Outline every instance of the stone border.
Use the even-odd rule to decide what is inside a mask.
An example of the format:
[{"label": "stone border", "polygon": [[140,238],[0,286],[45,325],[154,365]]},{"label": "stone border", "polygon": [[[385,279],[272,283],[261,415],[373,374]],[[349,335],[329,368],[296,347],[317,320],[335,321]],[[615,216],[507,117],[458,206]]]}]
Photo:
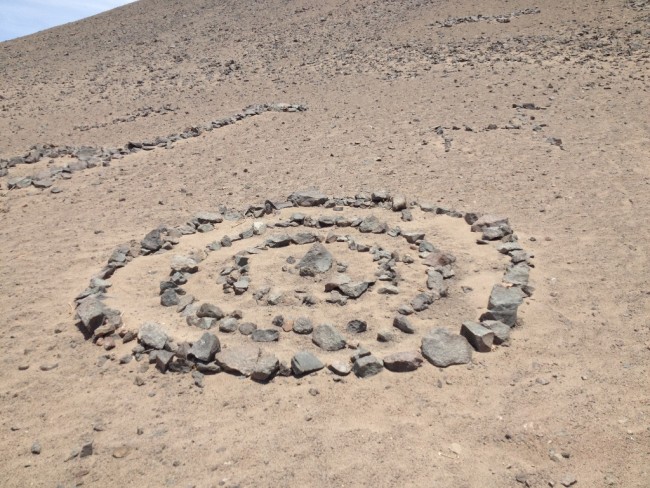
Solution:
[{"label": "stone border", "polygon": [[266,112],[303,112],[307,110],[306,106],[298,104],[274,103],[270,104],[251,105],[230,117],[219,119],[204,125],[189,128],[183,132],[164,136],[160,136],[148,141],[129,141],[121,148],[101,148],[86,146],[79,147],[42,144],[31,147],[28,154],[7,159],[0,159],[0,177],[8,176],[8,169],[19,164],[34,164],[45,158],[57,158],[65,156],[71,156],[78,159],[62,167],[47,169],[31,176],[8,178],[8,189],[19,189],[31,186],[44,189],[52,187],[53,181],[60,178],[67,179],[75,172],[99,166],[109,166],[112,159],[119,159],[140,151],[149,151],[161,147],[171,150],[174,142],[199,136],[204,133],[230,125],[247,118],[259,115]]},{"label": "stone border", "polygon": [[[507,217],[463,213],[426,203],[410,202],[402,195],[390,195],[386,192],[363,193],[347,198],[331,198],[315,190],[293,192],[286,201],[250,205],[242,212],[221,205],[218,212],[201,212],[184,225],[172,228],[162,226],[152,230],[139,242],[135,241],[119,246],[112,253],[106,265],[90,282],[89,286],[75,298],[77,325],[87,338],[110,351],[120,337],[124,343],[137,339],[139,343],[129,355],[119,361],[141,360],[146,354],[161,372],[191,372],[197,378],[222,371],[250,377],[263,383],[278,375],[299,377],[324,368],[325,364],[310,352],[298,350],[289,365],[282,364],[272,355],[253,345],[222,350],[218,336],[207,331],[217,325],[222,332],[233,332],[244,313],[237,310],[227,316],[216,306],[204,303],[200,308],[193,306],[194,297],[188,297],[181,288],[198,268],[202,256],[177,256],[173,259],[169,280],[160,284],[161,305],[177,307],[177,311],[187,317],[188,324],[206,330],[197,342],[174,344],[159,324],[148,323],[141,326],[137,334],[122,327],[121,312],[105,306],[101,300],[111,284],[108,280],[115,272],[137,257],[166,252],[179,243],[183,235],[211,232],[223,221],[252,220],[252,226],[234,236],[224,236],[208,245],[206,252],[228,247],[235,241],[262,235],[270,228],[304,227],[313,228],[355,228],[362,233],[385,234],[395,238],[402,237],[418,247],[420,260],[429,267],[427,285],[429,293],[420,294],[408,305],[397,309],[393,326],[405,333],[411,333],[406,316],[426,309],[430,304],[446,295],[445,281],[453,276],[453,256],[435,249],[420,232],[402,233],[399,227],[391,228],[372,215],[366,218],[330,217],[308,217],[297,212],[285,221],[267,223],[254,220],[289,207],[320,207],[337,211],[347,207],[363,209],[381,208],[401,213],[402,220],[411,221],[410,206],[418,206],[422,211],[464,219],[473,232],[481,232],[477,245],[496,243],[497,252],[510,256],[511,261],[500,282],[493,286],[486,310],[477,321],[464,321],[457,336],[442,328],[435,328],[422,338],[421,354],[437,367],[470,363],[473,351],[490,352],[494,345],[509,345],[511,327],[518,325],[517,312],[525,297],[531,296],[534,290],[528,283],[533,256],[525,251],[510,227]],[[351,359],[354,364],[342,364],[336,361],[327,366],[336,375],[345,375],[353,371],[359,377],[373,376],[385,369],[397,372],[412,371],[421,366],[422,359],[417,352],[398,352],[380,360],[361,347]],[[233,255],[235,265],[225,269],[223,287],[237,293],[245,293],[249,287],[236,284],[248,273],[248,257],[272,248],[321,242],[314,233],[300,233],[292,236],[284,233],[270,236],[262,244]],[[394,269],[397,258],[383,249],[360,244],[350,236],[339,236],[330,231],[325,242],[346,241],[351,250],[372,253],[385,280],[396,283]],[[347,343],[331,326],[321,325],[309,331],[315,344],[327,351],[342,349]],[[275,329],[259,330],[253,335],[256,326],[250,324],[248,332],[255,342],[277,341],[279,335]],[[284,328],[284,319],[280,315],[272,321],[275,326]],[[351,320],[355,328],[364,325],[361,321]],[[341,292],[341,288],[332,287],[330,291]]]}]

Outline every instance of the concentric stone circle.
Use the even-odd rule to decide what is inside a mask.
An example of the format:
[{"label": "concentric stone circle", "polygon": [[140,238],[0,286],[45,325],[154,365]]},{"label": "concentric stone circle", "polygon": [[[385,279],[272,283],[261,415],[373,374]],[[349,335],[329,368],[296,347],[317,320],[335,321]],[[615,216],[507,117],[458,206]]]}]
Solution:
[{"label": "concentric stone circle", "polygon": [[[428,362],[440,368],[471,362],[473,355],[509,345],[511,329],[518,324],[517,309],[533,291],[528,282],[532,256],[523,249],[506,217],[460,212],[381,191],[344,198],[331,198],[315,190],[293,192],[286,200],[250,205],[242,211],[222,206],[213,211],[199,213],[182,226],[155,228],[139,240],[116,247],[107,263],[75,300],[77,325],[86,337],[105,349],[126,352],[118,360],[123,365],[134,359],[142,364],[153,363],[161,373],[191,373],[199,383],[204,375],[223,372],[250,377],[257,382],[267,382],[278,376],[303,376],[326,368],[337,378],[352,373],[361,379],[386,371],[401,373],[414,371]],[[477,298],[488,305],[476,315]],[[479,269],[488,256],[491,263]],[[470,286],[476,284],[482,296]]]}]

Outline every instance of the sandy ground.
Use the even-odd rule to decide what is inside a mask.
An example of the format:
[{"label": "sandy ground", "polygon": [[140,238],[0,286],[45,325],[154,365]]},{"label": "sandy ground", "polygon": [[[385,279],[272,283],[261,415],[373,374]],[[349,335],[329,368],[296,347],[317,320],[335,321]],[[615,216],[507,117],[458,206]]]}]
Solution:
[{"label": "sandy ground", "polygon": [[[275,101],[307,104],[305,113],[267,113],[177,144],[173,149],[139,153],[57,182],[61,194],[33,188],[7,191],[7,178],[0,179],[0,308],[2,312],[0,398],[0,486],[42,486],[346,486],[539,487],[577,480],[576,486],[649,487],[650,401],[648,396],[650,356],[650,288],[646,216],[650,210],[649,9],[627,9],[623,1],[542,2],[539,13],[512,16],[507,23],[490,20],[440,27],[448,17],[501,15],[536,6],[521,1],[293,2],[143,1],[76,23],[0,45],[0,158],[23,155],[33,143],[114,146],[176,132],[234,113],[249,104]],[[161,223],[179,225],[196,212],[224,204],[239,207],[310,186],[341,196],[382,188],[457,209],[504,213],[535,258],[534,297],[520,310],[525,324],[515,332],[511,347],[476,357],[472,366],[439,370],[428,365],[414,373],[335,382],[326,371],[300,380],[282,378],[265,385],[223,374],[207,378],[203,390],[194,386],[190,376],[146,372],[144,387],[134,385],[135,368],[96,364],[103,351],[83,338],[75,326],[70,303],[118,245],[141,236]],[[86,440],[94,440],[93,456],[65,461]],[[169,104],[175,111],[140,115]],[[20,165],[9,170],[9,178],[29,170]],[[35,441],[42,445],[40,456],[29,452]],[[562,147],[548,143],[548,137],[561,138]],[[59,367],[43,372],[39,366],[53,363]],[[516,108],[533,102],[539,110]]]}]

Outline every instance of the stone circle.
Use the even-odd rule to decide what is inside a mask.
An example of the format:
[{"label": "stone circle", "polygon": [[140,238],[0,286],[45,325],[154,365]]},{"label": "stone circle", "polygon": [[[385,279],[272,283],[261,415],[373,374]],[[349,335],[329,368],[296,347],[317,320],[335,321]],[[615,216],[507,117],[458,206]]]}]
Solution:
[{"label": "stone circle", "polygon": [[511,345],[511,330],[521,323],[519,308],[534,291],[528,282],[533,256],[525,251],[505,216],[461,212],[382,191],[335,199],[313,189],[295,192],[283,201],[270,200],[238,210],[222,206],[196,215],[186,223],[177,227],[161,226],[145,234],[144,239],[117,246],[102,269],[75,299],[77,324],[85,337],[107,350],[120,350],[122,365],[132,360],[153,363],[162,373],[214,374],[224,372],[267,383],[277,377],[313,374],[325,369],[339,379],[352,373],[359,378],[416,371],[428,363],[439,368],[472,363],[473,356]]}]

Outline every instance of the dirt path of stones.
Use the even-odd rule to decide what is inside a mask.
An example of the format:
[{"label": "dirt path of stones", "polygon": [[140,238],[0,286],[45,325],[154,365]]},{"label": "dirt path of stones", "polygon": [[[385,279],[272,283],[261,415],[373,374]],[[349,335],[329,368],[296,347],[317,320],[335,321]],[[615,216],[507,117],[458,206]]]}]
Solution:
[{"label": "dirt path of stones", "polygon": [[84,335],[106,351],[102,361],[116,361],[123,366],[138,361],[137,372],[144,373],[152,363],[160,372],[191,373],[196,383],[203,386],[204,375],[223,371],[266,383],[278,375],[299,377],[327,368],[339,381],[352,372],[362,379],[387,370],[400,373],[416,370],[427,360],[438,368],[471,363],[473,352],[485,353],[510,344],[511,329],[519,324],[517,309],[533,291],[528,282],[532,256],[523,249],[505,217],[463,213],[380,191],[348,198],[331,198],[314,190],[295,192],[285,201],[251,205],[243,211],[223,207],[198,214],[184,225],[173,228],[162,226],[149,232],[141,241],[133,241],[116,248],[106,265],[76,299],[77,325]]},{"label": "dirt path of stones", "polygon": [[[200,136],[203,133],[231,125],[248,118],[260,115],[266,112],[303,112],[307,110],[306,106],[298,104],[273,103],[269,104],[252,105],[229,117],[218,119],[207,124],[191,127],[180,133],[157,137],[151,140],[143,141],[130,141],[120,148],[110,148],[83,146],[77,147],[64,145],[42,144],[32,146],[26,155],[5,159],[0,159],[0,177],[9,176],[9,168],[24,164],[35,164],[47,158],[53,160],[63,158],[71,160],[60,166],[53,166],[28,176],[9,177],[8,182],[8,189],[13,190],[25,188],[32,186],[43,189],[52,188],[56,179],[71,179],[72,173],[100,166],[109,166],[112,159],[120,159],[141,151],[152,151],[159,148],[171,149],[176,142]],[[57,192],[53,187],[52,191]]]}]

